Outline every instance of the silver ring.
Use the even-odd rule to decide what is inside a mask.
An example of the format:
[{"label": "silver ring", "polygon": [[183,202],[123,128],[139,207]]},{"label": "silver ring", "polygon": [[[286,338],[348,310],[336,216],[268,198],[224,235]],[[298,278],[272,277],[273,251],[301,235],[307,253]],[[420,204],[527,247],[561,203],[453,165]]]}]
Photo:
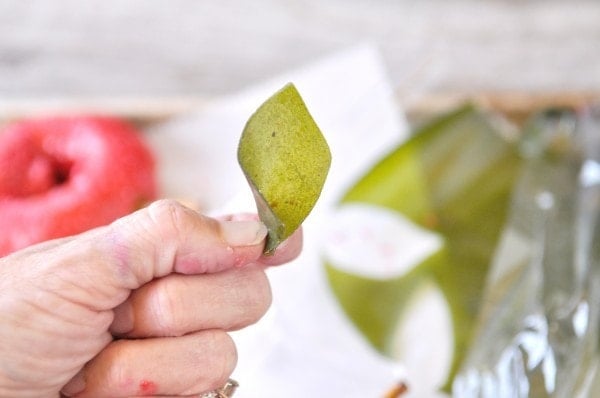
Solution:
[{"label": "silver ring", "polygon": [[202,394],[199,398],[231,398],[235,392],[239,385],[235,380],[229,379],[224,386],[218,389]]}]

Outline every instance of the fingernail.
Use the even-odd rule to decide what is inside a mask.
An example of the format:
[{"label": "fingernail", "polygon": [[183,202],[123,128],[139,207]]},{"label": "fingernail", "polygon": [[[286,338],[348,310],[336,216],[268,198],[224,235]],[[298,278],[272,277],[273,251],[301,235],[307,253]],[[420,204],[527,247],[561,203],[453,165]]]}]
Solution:
[{"label": "fingernail", "polygon": [[86,383],[83,368],[61,389],[61,394],[67,397],[75,396],[85,390]]},{"label": "fingernail", "polygon": [[259,244],[264,240],[267,234],[267,228],[261,221],[249,220],[247,221],[220,221],[220,228],[223,239],[231,246],[250,246]]}]

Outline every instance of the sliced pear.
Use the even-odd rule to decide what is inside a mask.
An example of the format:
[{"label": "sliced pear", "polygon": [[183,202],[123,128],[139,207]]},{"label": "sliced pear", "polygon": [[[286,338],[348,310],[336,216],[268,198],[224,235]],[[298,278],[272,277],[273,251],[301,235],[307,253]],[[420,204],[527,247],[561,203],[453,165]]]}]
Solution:
[{"label": "sliced pear", "polygon": [[264,250],[265,254],[271,254],[279,244],[291,235],[301,224],[312,210],[320,195],[331,163],[331,155],[327,142],[309,112],[299,93],[293,84],[287,84],[260,106],[248,121],[243,131],[238,148],[238,161],[252,189],[260,218],[266,225],[269,232]]},{"label": "sliced pear", "polygon": [[[442,244],[426,258],[414,263],[404,274],[383,278],[368,278],[356,272],[350,272],[333,258],[326,256],[326,270],[332,288],[345,312],[374,347],[386,355],[394,356],[391,346],[404,310],[421,283],[435,283],[447,300],[452,319],[453,361],[447,376],[446,391],[462,360],[471,341],[489,267],[501,230],[505,223],[511,191],[521,164],[515,145],[506,141],[486,115],[471,107],[464,107],[434,120],[415,131],[411,138],[394,149],[359,180],[342,198],[340,208],[362,202],[397,212],[415,225],[440,237]],[[382,266],[371,261],[363,264],[365,268]],[[377,245],[365,237],[362,245]],[[415,341],[414,344],[428,343]]]}]

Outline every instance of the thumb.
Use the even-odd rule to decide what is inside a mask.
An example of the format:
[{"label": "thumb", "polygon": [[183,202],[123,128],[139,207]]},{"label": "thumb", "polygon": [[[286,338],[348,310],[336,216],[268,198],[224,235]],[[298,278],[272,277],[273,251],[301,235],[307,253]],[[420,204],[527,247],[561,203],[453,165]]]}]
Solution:
[{"label": "thumb", "polygon": [[44,285],[44,289],[59,293],[61,297],[77,302],[97,311],[112,309],[125,300],[131,291],[156,278],[173,273],[193,274],[219,272],[234,267],[239,267],[257,260],[261,257],[267,230],[261,222],[253,220],[237,221],[218,220],[204,216],[172,200],[160,200],[105,227],[98,228],[66,240],[59,240],[55,243],[32,248],[34,258],[26,258],[21,261],[26,267],[28,262],[34,263],[38,281]]}]

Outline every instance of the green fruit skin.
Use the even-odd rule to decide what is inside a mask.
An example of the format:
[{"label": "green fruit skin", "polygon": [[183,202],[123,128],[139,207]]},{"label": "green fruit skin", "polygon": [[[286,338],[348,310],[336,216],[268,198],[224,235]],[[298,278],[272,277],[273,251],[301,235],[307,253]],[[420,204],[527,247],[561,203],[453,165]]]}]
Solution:
[{"label": "green fruit skin", "polygon": [[269,231],[265,253],[272,253],[277,246],[294,232],[302,223],[311,211],[319,198],[331,164],[331,154],[328,144],[293,84],[288,84],[266,101],[249,119],[244,129],[238,148],[238,160],[253,190],[260,218],[266,225]]}]

